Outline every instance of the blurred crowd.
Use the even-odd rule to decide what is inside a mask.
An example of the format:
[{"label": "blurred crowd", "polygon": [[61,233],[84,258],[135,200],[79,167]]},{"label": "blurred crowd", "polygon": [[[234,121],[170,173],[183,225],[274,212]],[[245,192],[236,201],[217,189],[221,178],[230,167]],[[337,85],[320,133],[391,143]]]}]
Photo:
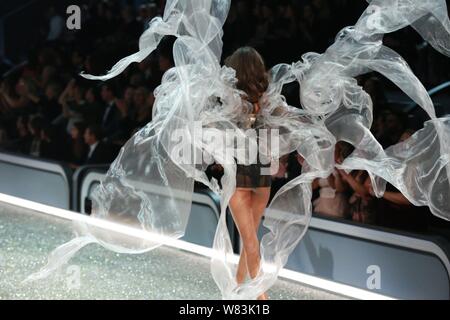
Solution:
[{"label": "blurred crowd", "polygon": [[[25,50],[26,62],[9,60],[0,56],[0,149],[67,163],[74,169],[82,165],[111,163],[127,140],[151,120],[155,89],[160,83],[163,74],[173,66],[172,47],[174,39],[166,37],[156,51],[141,63],[130,66],[122,75],[108,82],[87,81],[78,76],[81,71],[92,74],[103,74],[119,59],[138,50],[138,38],[152,18],[162,14],[165,1],[153,1],[137,6],[113,0],[86,1],[82,8],[82,30],[69,31],[65,26],[66,12],[57,6],[49,7],[38,30],[38,35]],[[253,46],[263,55],[269,68],[277,63],[298,61],[304,52],[322,52],[332,43],[337,32],[347,25],[353,25],[367,5],[365,1],[341,0],[328,1],[324,0],[234,0],[224,30],[224,58],[243,45]],[[314,181],[314,211],[320,214],[367,223],[418,231],[427,229],[429,213],[426,209],[413,207],[394,187],[389,188],[382,199],[375,198],[367,172],[353,172],[348,174],[337,169],[330,178]],[[391,84],[374,73],[357,79],[361,86],[371,95],[374,105],[374,134],[385,148],[411,136],[415,129],[409,127],[406,116],[391,106],[386,97],[386,90],[390,89]],[[448,62],[428,48],[412,30],[406,29],[385,37],[385,43],[403,56],[426,86],[433,86],[449,79]],[[274,178],[274,192],[283,184],[300,173],[302,159],[294,155],[283,157],[281,169]],[[352,150],[343,143],[336,148],[336,162],[342,161]],[[286,92],[286,98],[294,100],[296,95]]]}]

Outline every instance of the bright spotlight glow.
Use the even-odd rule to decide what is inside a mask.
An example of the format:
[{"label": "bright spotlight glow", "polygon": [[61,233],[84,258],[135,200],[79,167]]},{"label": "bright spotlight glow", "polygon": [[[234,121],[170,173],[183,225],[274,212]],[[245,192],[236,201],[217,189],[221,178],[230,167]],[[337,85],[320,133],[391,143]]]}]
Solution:
[{"label": "bright spotlight glow", "polygon": [[[83,222],[87,224],[133,237],[163,244],[167,246],[193,253],[210,258],[220,259],[224,259],[223,254],[212,249],[184,241],[153,233],[143,230],[125,226],[120,224],[95,218],[85,215],[31,201],[0,193],[0,202],[7,203],[12,205],[48,215],[71,221]],[[393,298],[357,288],[302,273],[286,269],[280,271],[280,277],[298,282],[319,289],[352,298],[366,300],[392,300]],[[234,254],[226,257],[228,260],[235,264],[239,262],[239,256]],[[274,268],[270,264],[266,264],[262,267],[267,270]]]}]

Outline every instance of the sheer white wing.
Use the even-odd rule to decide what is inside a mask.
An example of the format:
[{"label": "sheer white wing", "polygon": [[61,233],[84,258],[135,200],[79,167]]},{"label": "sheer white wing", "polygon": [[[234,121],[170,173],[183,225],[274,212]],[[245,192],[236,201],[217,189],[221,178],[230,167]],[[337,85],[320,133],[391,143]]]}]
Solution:
[{"label": "sheer white wing", "polygon": [[[183,236],[189,216],[194,179],[202,182],[221,195],[221,214],[214,241],[215,253],[211,266],[212,274],[224,298],[254,298],[272,286],[290,254],[307,230],[311,215],[311,184],[314,179],[329,176],[336,166],[347,170],[368,170],[376,192],[381,197],[386,181],[397,187],[414,205],[427,205],[436,216],[450,219],[449,161],[450,157],[450,118],[436,118],[432,102],[425,89],[404,60],[396,53],[382,44],[383,35],[411,25],[437,50],[448,55],[450,46],[450,31],[445,0],[373,0],[354,27],[346,28],[339,33],[334,44],[323,54],[306,53],[298,63],[276,65],[271,71],[271,83],[262,101],[263,120],[265,127],[279,132],[278,148],[267,148],[267,156],[280,156],[296,151],[305,159],[301,175],[280,189],[266,210],[264,223],[265,233],[261,241],[262,271],[258,277],[238,286],[235,280],[236,265],[229,258],[233,251],[225,220],[228,203],[235,189],[236,169],[233,156],[225,151],[233,147],[223,142],[228,128],[244,135],[235,124],[245,111],[240,92],[233,87],[236,81],[233,70],[220,67],[222,29],[230,4],[229,0],[205,0],[177,1],[167,1],[164,17],[155,19],[140,39],[140,52],[119,61],[106,76],[84,76],[90,79],[108,79],[120,74],[130,63],[141,61],[156,48],[164,35],[177,36],[174,48],[175,67],[167,72],[156,92],[155,118],[124,146],[99,187],[93,192],[93,216],[148,232],[156,236],[150,240],[120,235],[86,225],[77,225],[78,237],[53,252],[46,267],[29,279],[34,280],[47,275],[66,261],[85,244],[95,242],[118,252],[140,253],[164,244],[164,239]],[[391,80],[425,110],[430,118],[425,127],[405,142],[384,150],[369,130],[372,124],[372,103],[369,96],[357,84],[354,77],[372,70],[379,72]],[[196,151],[209,156],[224,167],[221,189],[203,173],[206,164]],[[281,94],[283,86],[295,81],[300,84],[301,106],[289,106]],[[334,151],[336,141],[346,141],[356,148],[340,167],[335,164]],[[191,154],[189,162],[179,155]]]}]

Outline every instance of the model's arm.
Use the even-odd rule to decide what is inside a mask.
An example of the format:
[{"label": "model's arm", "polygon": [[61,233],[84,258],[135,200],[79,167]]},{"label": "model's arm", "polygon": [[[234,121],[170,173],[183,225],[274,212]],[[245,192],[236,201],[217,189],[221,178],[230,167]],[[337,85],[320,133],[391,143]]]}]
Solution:
[{"label": "model's arm", "polygon": [[39,104],[41,100],[41,99],[38,95],[31,93],[28,89],[24,92],[24,96],[31,101],[36,104]]},{"label": "model's arm", "polygon": [[332,174],[328,176],[327,179],[328,183],[331,188],[336,189],[335,183],[335,179],[333,175]]},{"label": "model's arm", "polygon": [[363,184],[359,183],[351,174],[347,174],[344,170],[338,170],[339,175],[341,176],[343,180],[345,180],[354,191],[360,196],[364,198],[366,198],[370,196],[369,192],[364,188]]},{"label": "model's arm", "polygon": [[60,104],[64,106],[66,103],[67,105],[67,99],[70,88],[70,83],[69,83],[59,97],[58,102]]},{"label": "model's arm", "polygon": [[21,95],[18,99],[13,98],[8,92],[8,89],[4,83],[3,83],[0,89],[0,93],[3,98],[4,102],[6,103],[8,107],[15,109],[18,108],[25,107],[28,102],[26,98]]},{"label": "model's arm", "polygon": [[344,181],[339,173],[333,175],[334,179],[334,187],[336,191],[341,193],[346,191],[348,186],[346,182],[347,181]]},{"label": "model's arm", "polygon": [[312,183],[312,190],[317,190],[315,189],[319,188],[319,179],[315,179]]},{"label": "model's arm", "polygon": [[64,90],[61,94],[58,100],[58,102],[62,107],[63,115],[66,119],[71,117],[72,115],[72,111],[71,113],[67,100],[68,102],[68,98],[69,94],[75,83],[75,80],[72,79],[68,84]]},{"label": "model's arm", "polygon": [[398,205],[411,205],[411,204],[407,198],[401,193],[399,192],[385,191],[383,198],[390,202],[391,202]]},{"label": "model's arm", "polygon": [[20,84],[20,92],[21,97],[28,99],[30,101],[31,101],[36,104],[39,104],[41,100],[41,98],[37,95],[31,92],[30,87],[29,89],[28,83],[24,82]]}]

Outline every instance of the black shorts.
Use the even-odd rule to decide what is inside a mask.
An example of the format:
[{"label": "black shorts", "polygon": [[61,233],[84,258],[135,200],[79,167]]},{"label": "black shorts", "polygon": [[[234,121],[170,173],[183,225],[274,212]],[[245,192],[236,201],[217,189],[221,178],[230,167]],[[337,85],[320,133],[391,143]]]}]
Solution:
[{"label": "black shorts", "polygon": [[236,188],[253,188],[270,187],[272,182],[271,175],[263,175],[261,171],[264,168],[270,168],[270,164],[268,165],[264,165],[257,163],[258,164],[244,165],[237,165],[236,178]]}]

